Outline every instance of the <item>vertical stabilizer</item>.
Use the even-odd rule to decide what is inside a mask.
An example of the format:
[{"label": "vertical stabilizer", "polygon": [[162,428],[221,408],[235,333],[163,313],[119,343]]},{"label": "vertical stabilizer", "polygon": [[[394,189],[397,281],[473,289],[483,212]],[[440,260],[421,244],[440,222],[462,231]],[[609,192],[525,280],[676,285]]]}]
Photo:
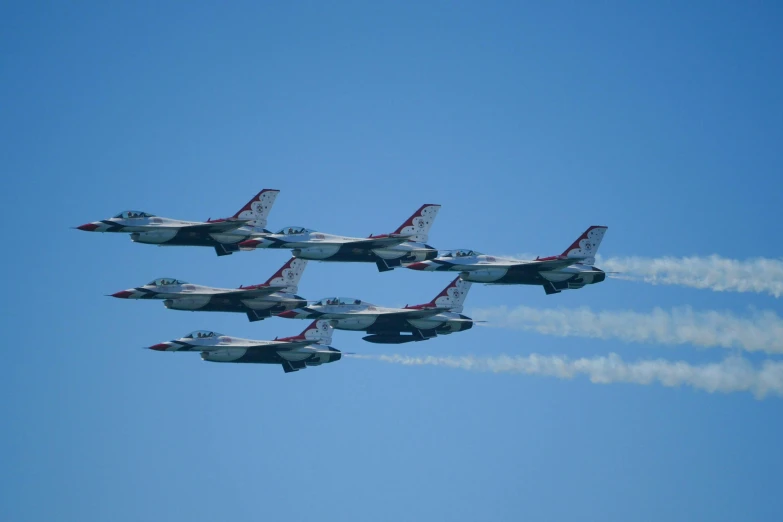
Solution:
[{"label": "vertical stabilizer", "polygon": [[280,191],[275,189],[263,189],[232,217],[243,219],[252,219],[250,226],[260,229],[265,229],[268,216]]},{"label": "vertical stabilizer", "polygon": [[328,320],[315,320],[299,335],[307,340],[313,340],[322,345],[330,345],[332,338],[332,334],[334,329]]},{"label": "vertical stabilizer", "polygon": [[591,226],[567,249],[561,255],[571,258],[579,258],[581,263],[589,265],[595,264],[595,256],[597,252],[606,231],[608,227],[604,226]]},{"label": "vertical stabilizer", "polygon": [[282,287],[281,291],[289,293],[297,293],[299,282],[307,265],[307,260],[294,257],[292,257],[274,274],[266,281],[265,285],[270,286]]},{"label": "vertical stabilizer", "polygon": [[429,303],[439,308],[448,308],[452,311],[458,313],[462,312],[465,299],[472,284],[471,282],[463,280],[458,276],[442,291]]},{"label": "vertical stabilizer", "polygon": [[413,235],[410,241],[421,242],[427,242],[429,231],[441,206],[436,204],[426,204],[421,207],[393,233],[398,234]]}]

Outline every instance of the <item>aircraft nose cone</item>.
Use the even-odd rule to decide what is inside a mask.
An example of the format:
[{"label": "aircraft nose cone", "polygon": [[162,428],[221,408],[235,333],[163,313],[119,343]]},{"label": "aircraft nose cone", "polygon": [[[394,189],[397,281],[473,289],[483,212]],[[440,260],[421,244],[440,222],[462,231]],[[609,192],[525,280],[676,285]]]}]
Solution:
[{"label": "aircraft nose cone", "polygon": [[127,290],[122,290],[124,291],[120,291],[110,295],[113,297],[118,298],[128,298],[133,293]]},{"label": "aircraft nose cone", "polygon": [[165,350],[169,347],[169,343],[160,343],[149,347],[150,350],[161,351],[167,351]]},{"label": "aircraft nose cone", "polygon": [[424,262],[416,262],[405,266],[407,268],[415,270],[426,270],[429,266],[429,264]]},{"label": "aircraft nose cone", "polygon": [[296,318],[298,314],[297,312],[293,310],[289,310],[276,315],[279,317],[288,318]]},{"label": "aircraft nose cone", "polygon": [[93,223],[87,223],[80,226],[76,227],[77,229],[85,231],[93,231],[100,227]]}]

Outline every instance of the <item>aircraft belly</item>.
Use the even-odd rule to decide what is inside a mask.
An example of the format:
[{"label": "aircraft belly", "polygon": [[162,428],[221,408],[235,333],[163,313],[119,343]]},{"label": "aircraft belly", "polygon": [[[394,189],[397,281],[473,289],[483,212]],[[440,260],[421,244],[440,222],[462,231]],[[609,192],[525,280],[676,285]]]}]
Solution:
[{"label": "aircraft belly", "polygon": [[298,247],[294,247],[293,250],[295,257],[303,259],[325,261],[332,261],[333,256],[339,253],[341,249],[341,245],[325,244],[313,245]]},{"label": "aircraft belly", "polygon": [[283,351],[277,352],[278,356],[283,359],[287,361],[301,361],[306,360],[312,357],[314,351],[311,349],[306,351],[295,350]]},{"label": "aircraft belly", "polygon": [[155,229],[148,229],[136,232],[137,231],[131,232],[131,241],[148,244],[161,244],[168,243],[176,239],[178,235],[179,229],[171,228],[159,228]]},{"label": "aircraft belly", "polygon": [[566,281],[574,277],[577,274],[560,271],[543,271],[545,272],[540,272],[540,276],[545,280],[551,282],[561,282]]},{"label": "aircraft belly", "polygon": [[334,251],[331,252],[328,257],[322,257],[318,259],[324,261],[347,262],[374,262],[377,260],[377,256],[371,250],[360,248],[354,248],[347,245],[334,245]]},{"label": "aircraft belly", "polygon": [[167,308],[177,310],[191,310],[189,311],[207,309],[213,304],[210,296],[200,295],[192,295],[194,296],[183,297],[172,299],[168,299],[164,300],[164,306]]},{"label": "aircraft belly", "polygon": [[277,303],[273,301],[264,299],[249,299],[241,301],[242,305],[252,310],[266,310],[275,306],[283,303],[279,302]]},{"label": "aircraft belly", "polygon": [[360,316],[348,318],[343,318],[335,319],[336,323],[333,328],[343,330],[362,331],[372,326],[377,321],[377,316]]},{"label": "aircraft belly", "polygon": [[208,234],[215,242],[223,244],[234,244],[244,240],[248,238],[248,234],[241,234],[241,235],[225,233],[221,233],[217,234]]},{"label": "aircraft belly", "polygon": [[425,319],[407,319],[407,322],[414,327],[420,330],[427,330],[434,329],[441,325],[444,321],[435,320],[431,318],[427,318]]},{"label": "aircraft belly", "polygon": [[202,352],[202,359],[211,362],[244,362],[242,359],[249,355],[247,348],[226,348],[210,351],[206,351]]},{"label": "aircraft belly", "polygon": [[274,351],[255,350],[247,350],[247,353],[241,358],[232,362],[241,363],[270,364],[278,364],[282,362],[282,358]]},{"label": "aircraft belly", "polygon": [[419,261],[424,261],[436,255],[433,250],[418,249],[410,248],[405,248],[403,249],[377,249],[372,251],[380,258],[386,260],[394,260],[401,259],[401,263],[411,263]]},{"label": "aircraft belly", "polygon": [[374,253],[378,257],[386,260],[393,259],[397,259],[408,255],[415,251],[408,249],[384,248],[382,249],[375,249],[370,252]]},{"label": "aircraft belly", "polygon": [[199,246],[212,247],[222,244],[208,234],[203,234],[195,232],[186,232],[182,230],[164,243],[161,243],[166,246]]},{"label": "aircraft belly", "polygon": [[[489,267],[473,270],[463,272],[463,279],[470,282],[487,283],[499,283],[515,276],[508,268],[498,267]],[[459,271],[459,265],[455,264],[448,270],[453,271]]]}]

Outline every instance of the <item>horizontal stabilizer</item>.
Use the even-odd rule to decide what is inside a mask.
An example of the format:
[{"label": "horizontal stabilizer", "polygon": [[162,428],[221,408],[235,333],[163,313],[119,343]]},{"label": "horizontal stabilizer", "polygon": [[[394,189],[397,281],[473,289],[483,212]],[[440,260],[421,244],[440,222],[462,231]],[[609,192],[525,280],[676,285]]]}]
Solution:
[{"label": "horizontal stabilizer", "polygon": [[550,295],[554,294],[559,293],[563,290],[568,289],[568,282],[548,282],[543,285],[546,295]]},{"label": "horizontal stabilizer", "polygon": [[239,247],[235,244],[220,244],[215,247],[215,251],[218,256],[222,256],[229,255],[235,252],[239,251]]},{"label": "horizontal stabilizer", "polygon": [[282,364],[283,369],[285,373],[289,373],[298,371],[298,370],[306,368],[306,363],[303,361],[290,361],[284,360]]},{"label": "horizontal stabilizer", "polygon": [[251,310],[247,312],[248,321],[253,322],[260,321],[267,318],[271,317],[271,312],[268,308],[267,310]]},{"label": "horizontal stabilizer", "polygon": [[381,272],[390,271],[397,267],[401,267],[402,263],[401,259],[386,259],[378,258],[376,261],[376,266],[378,267],[378,271]]}]

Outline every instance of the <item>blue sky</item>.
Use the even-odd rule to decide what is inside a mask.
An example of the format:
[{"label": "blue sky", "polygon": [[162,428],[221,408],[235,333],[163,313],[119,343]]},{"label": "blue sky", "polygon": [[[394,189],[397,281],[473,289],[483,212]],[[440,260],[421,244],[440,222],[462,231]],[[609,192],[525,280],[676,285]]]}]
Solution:
[{"label": "blue sky", "polygon": [[[627,384],[597,385],[582,376],[569,380],[351,360],[286,376],[278,367],[206,364],[195,354],[162,354],[139,349],[202,328],[258,339],[297,334],[307,323],[279,318],[251,324],[241,315],[174,312],[157,303],[116,301],[104,295],[164,276],[220,287],[262,282],[287,259],[287,253],[258,251],[217,258],[210,249],[164,248],[133,244],[124,236],[87,234],[67,228],[133,208],[184,220],[229,216],[264,186],[282,190],[269,219],[271,229],[292,224],[350,236],[390,232],[423,203],[443,204],[429,241],[440,248],[472,248],[491,253],[559,254],[589,224],[606,224],[602,255],[780,257],[783,122],[780,9],[776,3],[583,3],[351,2],[232,3],[57,4],[28,2],[0,7],[0,191],[7,227],[3,282],[8,295],[0,325],[9,337],[1,367],[0,516],[3,520],[214,520],[218,519],[421,520],[586,519],[617,520],[767,520],[779,518],[783,507],[778,491],[782,399]],[[659,357],[697,363],[720,360],[734,351],[550,336],[510,329],[477,327],[467,332],[398,347],[364,344],[359,333],[335,332],[333,346],[365,354],[598,356],[616,352],[629,361]],[[472,287],[466,310],[502,305],[647,311],[682,306],[743,314],[752,309],[782,311],[775,297],[613,281],[550,297],[536,287]],[[379,275],[373,265],[310,263],[299,289],[308,299],[341,294],[391,306],[428,301],[448,283],[449,275],[397,270]]]}]

